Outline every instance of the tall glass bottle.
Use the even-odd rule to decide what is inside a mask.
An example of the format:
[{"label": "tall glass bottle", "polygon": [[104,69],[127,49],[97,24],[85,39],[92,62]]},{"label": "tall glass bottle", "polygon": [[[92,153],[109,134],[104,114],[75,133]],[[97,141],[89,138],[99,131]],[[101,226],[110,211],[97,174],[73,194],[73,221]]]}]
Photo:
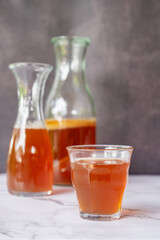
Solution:
[{"label": "tall glass bottle", "polygon": [[31,195],[46,195],[52,193],[53,177],[53,168],[52,151],[48,132],[45,125],[42,107],[42,99],[44,90],[45,82],[52,69],[52,67],[46,64],[34,63],[15,63],[8,66],[12,70],[17,82],[17,90],[19,102],[18,113],[10,142],[7,163],[7,183],[9,192],[13,194],[26,196]]},{"label": "tall glass bottle", "polygon": [[45,111],[46,124],[49,131],[49,133],[53,151],[54,179],[54,183],[58,185],[71,185],[71,173],[69,159],[66,148],[67,146],[81,144],[95,144],[96,135],[95,134],[96,129],[95,108],[92,96],[85,79],[85,56],[87,48],[90,43],[90,39],[83,37],[72,37],[62,36],[60,37],[56,37],[51,40],[54,49],[56,61],[56,67],[55,78],[46,102]]}]

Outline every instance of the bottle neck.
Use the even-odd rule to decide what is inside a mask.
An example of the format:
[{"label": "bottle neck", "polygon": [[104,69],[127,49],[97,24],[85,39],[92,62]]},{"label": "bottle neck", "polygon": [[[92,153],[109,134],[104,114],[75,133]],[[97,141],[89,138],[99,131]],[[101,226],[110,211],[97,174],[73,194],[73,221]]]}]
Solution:
[{"label": "bottle neck", "polygon": [[69,81],[75,82],[80,84],[84,84],[85,80],[85,73],[84,75],[85,69],[85,58],[87,47],[82,45],[73,44],[59,45],[58,44],[54,47],[56,62],[56,80],[57,78],[60,82]]},{"label": "bottle neck", "polygon": [[19,103],[18,110],[17,121],[16,119],[15,127],[19,128],[32,127],[34,128],[34,124],[37,129],[38,125],[41,129],[41,127],[45,127],[44,120],[42,105],[42,101],[43,97],[45,83],[50,72],[51,72],[52,68],[52,67],[46,64],[32,63],[17,63],[9,65],[9,67],[12,71],[16,79],[17,85],[17,91]]},{"label": "bottle neck", "polygon": [[35,83],[34,85],[33,83],[33,87],[28,89],[27,86],[23,85],[20,84],[22,83],[17,83],[18,85],[18,91],[17,89],[19,104],[18,109],[18,113],[16,123],[15,125],[18,126],[24,127],[29,124],[35,122],[33,123],[38,122],[42,124],[40,125],[44,125],[44,119],[43,112],[42,99],[44,90],[44,86],[39,86]]},{"label": "bottle neck", "polygon": [[56,62],[56,69],[54,81],[46,102],[45,110],[45,114],[46,118],[53,118],[57,119],[68,118],[86,118],[94,116],[94,106],[91,94],[88,86],[85,80],[85,58],[87,47],[90,41],[88,39],[79,37],[57,37],[52,39],[54,50]]}]

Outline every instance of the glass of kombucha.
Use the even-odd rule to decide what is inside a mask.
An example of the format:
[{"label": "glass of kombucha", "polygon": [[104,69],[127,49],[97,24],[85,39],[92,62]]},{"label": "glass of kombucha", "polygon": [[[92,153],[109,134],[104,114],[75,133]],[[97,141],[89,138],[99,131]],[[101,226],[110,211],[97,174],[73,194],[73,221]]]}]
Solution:
[{"label": "glass of kombucha", "polygon": [[85,57],[87,49],[91,40],[85,37],[67,36],[59,36],[51,39],[55,55],[56,64],[55,77],[46,101],[45,110],[45,120],[49,133],[52,148],[53,156],[54,184],[59,185],[71,185],[71,171],[69,157],[67,153],[66,147],[72,145],[96,144],[96,122],[95,107],[91,92],[85,78]]},{"label": "glass of kombucha", "polygon": [[42,100],[45,82],[52,69],[52,67],[46,64],[36,63],[16,63],[8,65],[12,71],[16,79],[18,93],[19,105],[17,117],[13,130],[9,146],[7,162],[7,181],[8,189],[11,194],[27,196],[47,195],[52,193],[53,177],[52,151],[49,137],[44,120],[42,108]]},{"label": "glass of kombucha", "polygon": [[131,156],[132,155],[133,147],[129,146],[115,145],[78,145],[76,146],[71,146],[67,147],[68,152],[70,157],[71,167],[72,182],[74,187],[76,191],[77,197],[79,203],[80,215],[82,218],[94,220],[110,220],[119,219],[121,215],[122,201],[124,191],[126,185]]}]

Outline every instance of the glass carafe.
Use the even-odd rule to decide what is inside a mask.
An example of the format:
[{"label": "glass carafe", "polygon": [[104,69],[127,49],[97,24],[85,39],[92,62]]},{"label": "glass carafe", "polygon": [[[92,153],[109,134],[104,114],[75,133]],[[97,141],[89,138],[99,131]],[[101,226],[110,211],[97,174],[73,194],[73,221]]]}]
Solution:
[{"label": "glass carafe", "polygon": [[56,62],[56,67],[55,78],[46,102],[45,111],[45,120],[49,133],[53,151],[54,179],[54,184],[59,185],[71,185],[71,172],[68,154],[67,153],[66,147],[71,145],[88,144],[95,144],[96,134],[96,123],[94,102],[90,91],[85,79],[85,56],[87,48],[90,42],[89,38],[81,37],[72,37],[63,36],[59,37],[56,37],[51,40],[54,49]]},{"label": "glass carafe", "polygon": [[49,74],[53,68],[50,65],[37,63],[15,63],[9,65],[9,69],[11,69],[16,79],[19,104],[17,117],[10,142],[7,163],[7,183],[9,192],[13,194],[26,196],[43,195],[47,195],[52,192],[53,178],[53,169],[52,150],[48,133],[45,123],[42,108],[42,101],[45,83]]}]

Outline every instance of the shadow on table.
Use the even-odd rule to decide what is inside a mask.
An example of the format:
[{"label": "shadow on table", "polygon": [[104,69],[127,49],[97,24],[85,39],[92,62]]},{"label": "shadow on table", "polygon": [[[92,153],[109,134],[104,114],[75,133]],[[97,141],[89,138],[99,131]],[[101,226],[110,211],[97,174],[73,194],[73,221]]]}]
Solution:
[{"label": "shadow on table", "polygon": [[141,205],[134,209],[123,208],[122,210],[122,214],[121,218],[131,217],[146,218],[150,218],[158,220],[160,220],[160,217],[158,213],[160,212],[160,208],[159,205],[148,203],[148,204],[144,206],[146,207],[141,206]]},{"label": "shadow on table", "polygon": [[122,214],[121,218],[132,217],[141,217],[145,215],[146,213],[146,212],[139,209],[124,209],[122,210]]},{"label": "shadow on table", "polygon": [[72,187],[61,187],[54,189],[54,185],[53,187],[53,191],[51,195],[64,194],[65,193],[74,192],[74,188]]}]

